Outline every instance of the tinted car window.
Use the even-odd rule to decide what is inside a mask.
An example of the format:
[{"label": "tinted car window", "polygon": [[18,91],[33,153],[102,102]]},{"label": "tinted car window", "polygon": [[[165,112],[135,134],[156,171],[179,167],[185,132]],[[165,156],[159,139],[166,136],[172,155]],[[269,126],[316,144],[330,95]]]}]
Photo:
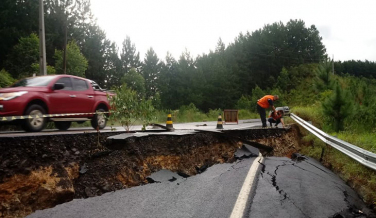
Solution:
[{"label": "tinted car window", "polygon": [[84,80],[73,78],[73,80],[74,90],[79,91],[87,90],[88,88],[87,82]]},{"label": "tinted car window", "polygon": [[42,86],[46,86],[56,77],[54,76],[43,76],[41,77],[37,77],[27,78],[20,80],[11,86],[12,87],[25,87]]},{"label": "tinted car window", "polygon": [[73,90],[72,85],[71,79],[68,77],[62,77],[64,78],[60,78],[56,83],[60,83],[64,84],[64,89],[61,90]]},{"label": "tinted car window", "polygon": [[97,91],[101,91],[102,89],[101,88],[96,82],[92,81],[91,82],[93,89]]}]

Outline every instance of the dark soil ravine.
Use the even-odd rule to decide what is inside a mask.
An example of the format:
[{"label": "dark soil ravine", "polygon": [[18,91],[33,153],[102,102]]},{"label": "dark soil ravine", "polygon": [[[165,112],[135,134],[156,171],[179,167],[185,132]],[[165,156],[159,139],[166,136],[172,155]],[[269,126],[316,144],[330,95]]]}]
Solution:
[{"label": "dark soil ravine", "polygon": [[[131,137],[123,141],[118,141],[106,144],[107,137],[120,133],[95,133],[5,138],[0,138],[0,217],[23,217],[39,209],[49,208],[61,203],[77,198],[85,198],[95,196],[108,192],[148,183],[147,177],[152,173],[162,169],[167,169],[184,175],[191,176],[197,174],[198,169],[216,164],[235,161],[234,153],[242,145],[237,138],[256,141],[261,144],[276,147],[275,151],[264,155],[285,156],[297,149],[299,142],[297,128],[293,128],[289,131],[279,130],[271,130],[237,131],[232,134],[228,132],[225,134],[208,132],[204,132],[188,135],[176,135],[172,136],[160,135],[153,135],[146,137]],[[288,147],[284,149],[278,149],[283,147],[287,143]]]}]

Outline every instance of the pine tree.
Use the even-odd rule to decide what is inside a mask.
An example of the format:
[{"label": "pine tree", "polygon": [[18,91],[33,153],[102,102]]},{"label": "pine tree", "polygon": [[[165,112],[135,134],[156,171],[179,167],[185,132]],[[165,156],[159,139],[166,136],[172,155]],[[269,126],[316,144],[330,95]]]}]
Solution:
[{"label": "pine tree", "polygon": [[136,49],[135,44],[132,43],[129,36],[128,35],[124,41],[123,40],[122,46],[123,46],[121,51],[120,58],[122,63],[122,67],[123,73],[124,74],[128,73],[132,67],[133,68],[137,70],[135,71],[137,71],[141,70],[139,69],[141,65],[139,54],[139,52],[136,52]]},{"label": "pine tree", "polygon": [[153,49],[154,48],[150,48],[147,52],[142,67],[142,74],[145,80],[146,97],[148,98],[152,97],[156,94],[158,86],[157,83],[159,78],[159,74],[161,70],[161,64],[159,59]]},{"label": "pine tree", "polygon": [[344,92],[338,83],[335,88],[334,92],[331,96],[326,99],[322,105],[322,108],[324,113],[329,119],[332,123],[334,130],[337,132],[344,129],[344,121],[347,117],[351,115],[352,111],[352,104],[349,98],[348,99],[348,94]]},{"label": "pine tree", "polygon": [[314,81],[314,85],[315,89],[319,92],[331,89],[333,84],[332,75],[332,65],[333,61],[329,59],[326,60],[318,66],[319,67],[315,70],[316,78]]}]

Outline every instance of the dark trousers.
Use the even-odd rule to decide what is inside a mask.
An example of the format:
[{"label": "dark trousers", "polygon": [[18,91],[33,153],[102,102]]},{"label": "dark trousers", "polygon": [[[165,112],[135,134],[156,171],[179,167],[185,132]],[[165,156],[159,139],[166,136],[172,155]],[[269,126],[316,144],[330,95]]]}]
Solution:
[{"label": "dark trousers", "polygon": [[272,123],[276,123],[275,126],[276,126],[282,121],[280,119],[274,120],[274,119],[270,117],[268,120],[268,121],[270,124],[271,127],[272,125]]},{"label": "dark trousers", "polygon": [[260,106],[256,103],[257,105],[257,110],[260,116],[262,123],[262,127],[267,127],[266,122],[266,113],[265,109]]}]

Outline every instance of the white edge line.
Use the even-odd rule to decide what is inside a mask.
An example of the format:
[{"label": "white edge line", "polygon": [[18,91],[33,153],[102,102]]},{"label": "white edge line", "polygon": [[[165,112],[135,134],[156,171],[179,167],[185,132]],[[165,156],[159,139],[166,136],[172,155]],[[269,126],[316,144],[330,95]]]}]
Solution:
[{"label": "white edge line", "polygon": [[254,187],[255,177],[259,167],[263,161],[264,157],[263,159],[261,152],[259,155],[254,161],[248,172],[247,176],[244,181],[243,185],[241,189],[236,202],[232,211],[230,218],[239,218],[243,217],[247,202],[249,198],[249,196],[251,192],[252,187]]}]

